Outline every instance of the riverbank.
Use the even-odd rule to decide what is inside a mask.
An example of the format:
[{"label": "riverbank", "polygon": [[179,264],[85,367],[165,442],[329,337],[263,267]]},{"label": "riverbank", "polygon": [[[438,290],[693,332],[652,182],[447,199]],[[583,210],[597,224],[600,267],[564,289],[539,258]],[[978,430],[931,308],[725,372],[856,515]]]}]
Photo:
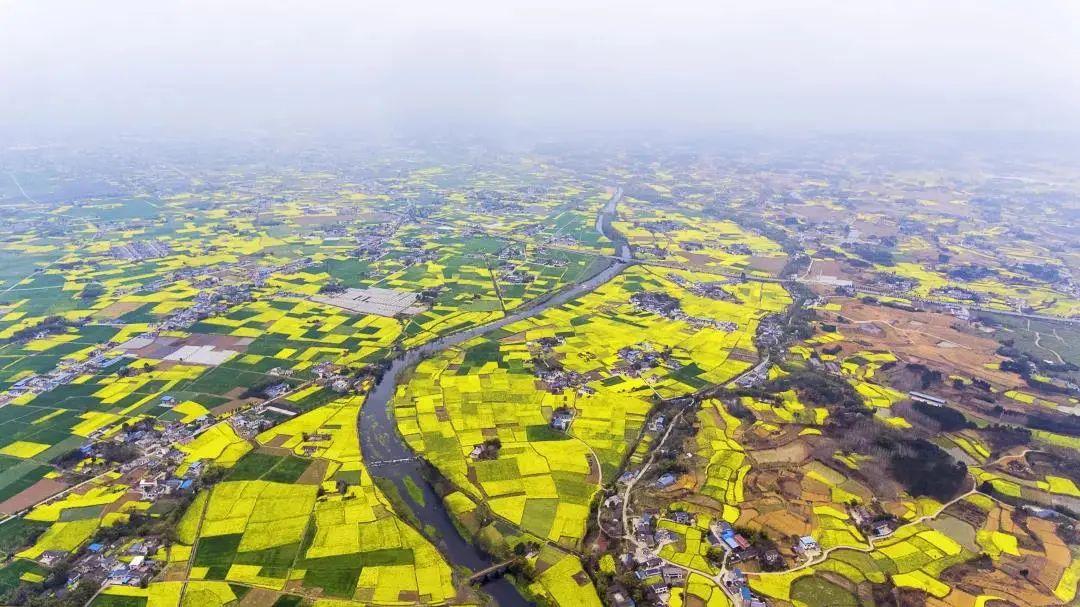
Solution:
[{"label": "riverbank", "polygon": [[[389,367],[369,393],[357,421],[361,448],[370,475],[383,484],[390,483],[418,521],[421,532],[440,549],[451,565],[475,572],[495,565],[496,561],[463,536],[454,524],[442,501],[424,475],[424,464],[418,460],[399,432],[391,406],[399,382],[408,371],[423,359],[482,335],[564,304],[590,292],[611,280],[632,264],[629,258],[629,248],[624,243],[626,259],[609,260],[598,272],[580,281],[536,299],[494,321],[442,337],[402,353],[392,360]],[[524,607],[532,604],[505,578],[485,584],[484,589],[501,607]],[[597,231],[613,230],[611,223],[623,189],[617,188],[611,199],[598,213]],[[420,499],[414,499],[417,487]]]}]

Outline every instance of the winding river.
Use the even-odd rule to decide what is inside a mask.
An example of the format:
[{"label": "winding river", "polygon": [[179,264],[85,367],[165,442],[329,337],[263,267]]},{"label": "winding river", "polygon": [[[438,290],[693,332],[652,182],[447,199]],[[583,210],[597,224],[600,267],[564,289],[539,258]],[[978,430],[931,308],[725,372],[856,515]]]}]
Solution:
[{"label": "winding river", "polygon": [[[617,260],[609,260],[605,269],[578,283],[570,285],[529,302],[500,319],[439,338],[405,352],[392,360],[391,365],[369,394],[358,419],[360,442],[365,461],[373,464],[367,469],[373,477],[391,481],[423,527],[422,532],[439,547],[443,554],[453,566],[478,571],[496,563],[458,532],[441,500],[424,477],[421,463],[415,460],[415,455],[398,431],[390,403],[404,372],[417,364],[420,360],[502,327],[536,315],[588,293],[612,279],[632,263],[629,247],[612,227],[617,205],[622,196],[622,189],[618,187],[598,214],[595,228],[614,242],[619,255]],[[526,606],[531,605],[506,578],[485,584],[484,589],[500,607]],[[422,492],[422,504],[415,501],[406,489],[405,478],[410,478]],[[434,529],[434,534],[427,533],[424,529]]]}]

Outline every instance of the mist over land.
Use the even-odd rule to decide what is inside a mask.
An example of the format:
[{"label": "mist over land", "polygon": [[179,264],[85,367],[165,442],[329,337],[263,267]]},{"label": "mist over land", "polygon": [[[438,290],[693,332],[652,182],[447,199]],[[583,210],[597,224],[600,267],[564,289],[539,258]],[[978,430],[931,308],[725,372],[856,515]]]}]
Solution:
[{"label": "mist over land", "polygon": [[716,2],[560,2],[512,3],[477,1],[444,3],[220,2],[148,3],[128,0],[91,3],[59,0],[40,2],[4,2],[0,7],[0,123],[7,132],[210,136],[264,132],[362,133],[369,136],[444,132],[486,135],[572,136],[581,132],[681,135],[731,130],[792,134],[808,132],[985,131],[1075,132],[1080,126],[1080,10],[1073,2]]}]

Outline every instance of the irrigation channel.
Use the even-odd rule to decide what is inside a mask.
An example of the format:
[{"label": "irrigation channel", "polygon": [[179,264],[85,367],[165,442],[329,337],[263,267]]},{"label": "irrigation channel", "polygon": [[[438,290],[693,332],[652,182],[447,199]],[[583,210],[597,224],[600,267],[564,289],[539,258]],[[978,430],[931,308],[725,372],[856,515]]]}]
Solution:
[{"label": "irrigation channel", "polygon": [[[476,572],[496,565],[497,561],[482,552],[458,532],[441,500],[425,477],[423,466],[398,431],[390,403],[403,374],[423,359],[497,329],[533,316],[593,291],[616,276],[632,263],[629,248],[612,227],[617,205],[622,196],[622,188],[617,188],[606,205],[599,211],[596,228],[615,243],[620,256],[591,277],[534,300],[500,319],[457,333],[450,334],[409,350],[395,358],[368,396],[358,419],[360,442],[365,461],[381,463],[368,467],[371,477],[391,482],[421,524],[421,532],[434,542],[452,565]],[[505,579],[497,579],[485,585],[484,590],[501,607],[527,606],[531,604],[520,594],[515,586]],[[409,478],[422,492],[421,504],[406,490],[405,478]]]}]

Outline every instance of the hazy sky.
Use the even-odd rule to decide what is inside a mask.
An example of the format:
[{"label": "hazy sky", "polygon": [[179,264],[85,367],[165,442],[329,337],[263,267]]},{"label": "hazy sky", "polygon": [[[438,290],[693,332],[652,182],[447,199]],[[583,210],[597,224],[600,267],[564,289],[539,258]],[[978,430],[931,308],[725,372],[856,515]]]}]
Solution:
[{"label": "hazy sky", "polygon": [[367,0],[334,1],[0,0],[0,127],[99,128],[144,131],[268,127],[339,128],[456,125],[550,129],[683,130],[744,127],[773,130],[942,129],[1080,130],[1080,1],[908,0],[685,2],[498,1],[378,2]]}]

